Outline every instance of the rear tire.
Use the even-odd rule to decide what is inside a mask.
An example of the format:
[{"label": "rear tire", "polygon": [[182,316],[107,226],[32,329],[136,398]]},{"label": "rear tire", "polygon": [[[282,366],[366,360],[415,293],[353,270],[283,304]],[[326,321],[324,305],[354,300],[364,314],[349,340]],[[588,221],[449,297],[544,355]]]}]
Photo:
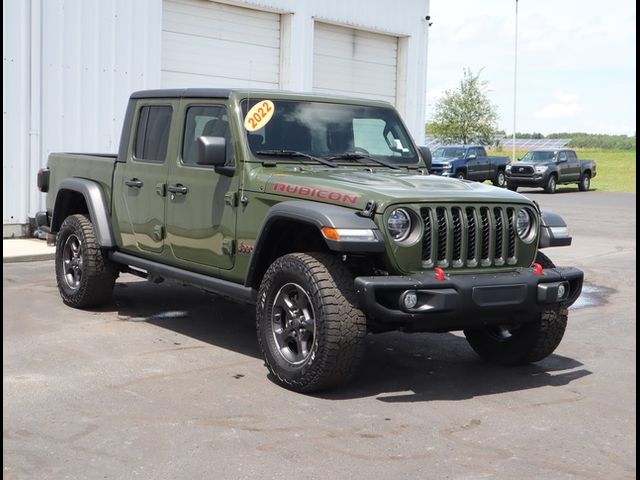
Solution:
[{"label": "rear tire", "polygon": [[518,188],[518,186],[513,185],[509,185],[507,186],[508,190],[515,192],[517,192]]},{"label": "rear tire", "polygon": [[590,178],[591,178],[589,173],[585,172],[581,177],[578,185],[579,189],[579,191],[589,191],[590,187]]},{"label": "rear tire", "polygon": [[549,194],[553,194],[556,192],[557,186],[557,180],[556,176],[552,174],[548,178],[546,186],[544,188],[545,192]]},{"label": "rear tire", "polygon": [[256,315],[258,343],[267,367],[278,384],[292,390],[300,392],[312,392],[344,384],[355,374],[364,354],[364,340],[366,333],[366,317],[357,307],[353,284],[353,277],[337,256],[323,253],[292,253],[279,258],[269,267],[260,285]]},{"label": "rear tire", "polygon": [[78,214],[67,217],[64,221],[57,236],[55,263],[57,283],[59,291],[64,303],[75,308],[84,308],[98,306],[104,303],[110,299],[118,271],[116,265],[107,258],[97,241],[93,224],[86,215]]},{"label": "rear tire", "polygon": [[[568,317],[567,308],[561,307],[541,312],[537,320],[516,326],[503,326],[463,331],[467,340],[475,352],[482,358],[487,361],[504,365],[514,365],[525,364],[540,361],[553,353],[562,340],[566,328]],[[542,253],[538,252],[536,262],[541,264],[545,268],[554,268],[555,266],[551,260]]]}]

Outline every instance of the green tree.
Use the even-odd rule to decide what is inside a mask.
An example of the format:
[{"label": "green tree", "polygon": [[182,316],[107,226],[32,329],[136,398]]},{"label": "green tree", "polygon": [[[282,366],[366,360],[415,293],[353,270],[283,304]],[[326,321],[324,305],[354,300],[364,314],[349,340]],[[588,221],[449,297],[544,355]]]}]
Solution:
[{"label": "green tree", "polygon": [[464,144],[477,143],[488,145],[492,144],[497,130],[497,121],[498,117],[495,106],[490,102],[486,94],[488,82],[480,79],[481,69],[477,74],[466,68],[458,88],[446,91],[435,106],[435,112],[427,128],[428,133],[434,136],[443,143],[460,143]]}]

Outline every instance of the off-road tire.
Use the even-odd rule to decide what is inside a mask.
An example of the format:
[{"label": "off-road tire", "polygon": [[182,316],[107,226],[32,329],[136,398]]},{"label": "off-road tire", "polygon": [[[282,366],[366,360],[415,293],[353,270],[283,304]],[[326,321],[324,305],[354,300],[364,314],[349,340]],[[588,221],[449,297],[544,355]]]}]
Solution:
[{"label": "off-road tire", "polygon": [[504,170],[499,170],[496,175],[496,176],[492,181],[493,185],[501,188],[505,188],[507,183],[506,182],[506,178]]},{"label": "off-road tire", "polygon": [[[82,214],[78,214],[67,217],[64,221],[57,236],[56,245],[55,265],[58,290],[65,304],[75,308],[83,308],[99,306],[110,299],[118,271],[116,265],[107,258],[97,241],[93,224],[87,216]],[[78,240],[79,250],[76,256],[80,274],[75,287],[65,271],[65,260],[64,251],[70,237],[72,241]]]},{"label": "off-road tire", "polygon": [[590,187],[590,178],[591,178],[590,174],[585,172],[581,176],[580,180],[578,184],[579,191],[589,191]]},{"label": "off-road tire", "polygon": [[[353,277],[337,256],[324,253],[292,253],[281,257],[274,261],[265,274],[259,290],[256,312],[256,323],[258,342],[267,367],[278,384],[298,392],[313,392],[344,384],[354,375],[364,355],[366,328],[366,318],[357,306],[353,285]],[[291,284],[301,287],[308,296],[315,318],[315,330],[309,355],[299,364],[290,363],[281,352],[273,330],[276,297],[282,289]]]},{"label": "off-road tire", "polygon": [[[518,365],[536,362],[541,360],[552,354],[561,342],[567,325],[568,314],[566,306],[541,312],[537,320],[523,324],[510,331],[511,337],[505,338],[497,334],[497,328],[471,329],[463,331],[467,340],[475,352],[484,360],[504,365]],[[549,258],[539,251],[535,261],[545,268],[551,268],[555,266]]]},{"label": "off-road tire", "polygon": [[556,192],[557,188],[557,178],[555,174],[551,174],[548,179],[546,184],[544,188],[545,192],[549,194],[553,194]]}]

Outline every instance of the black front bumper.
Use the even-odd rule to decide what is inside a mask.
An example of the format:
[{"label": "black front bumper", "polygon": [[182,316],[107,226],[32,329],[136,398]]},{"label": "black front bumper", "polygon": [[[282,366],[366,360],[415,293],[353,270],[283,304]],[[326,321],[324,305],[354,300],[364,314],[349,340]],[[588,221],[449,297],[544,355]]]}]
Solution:
[{"label": "black front bumper", "polygon": [[548,179],[548,175],[521,176],[506,175],[507,184],[511,186],[518,186],[541,187],[545,187]]},{"label": "black front bumper", "polygon": [[[501,273],[459,274],[447,275],[444,280],[437,280],[433,272],[402,276],[390,276],[356,277],[355,287],[360,307],[372,324],[384,329],[402,328],[406,330],[440,332],[493,325],[525,323],[536,319],[541,311],[561,306],[568,307],[576,301],[582,290],[583,272],[575,268],[547,268],[538,276],[533,268],[523,268],[510,272]],[[418,305],[412,309],[405,308],[402,304],[403,295],[409,291],[417,293]],[[566,294],[558,301],[558,291],[560,284],[566,288]]]}]

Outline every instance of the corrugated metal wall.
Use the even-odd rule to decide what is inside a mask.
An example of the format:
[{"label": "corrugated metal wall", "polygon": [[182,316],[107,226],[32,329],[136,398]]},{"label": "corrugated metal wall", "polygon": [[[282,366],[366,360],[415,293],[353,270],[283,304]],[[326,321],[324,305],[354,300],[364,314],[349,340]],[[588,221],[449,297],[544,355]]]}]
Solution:
[{"label": "corrugated metal wall", "polygon": [[27,223],[27,218],[43,207],[43,195],[38,192],[35,183],[36,171],[45,164],[48,154],[54,151],[116,152],[127,99],[132,91],[147,88],[157,88],[160,84],[161,30],[162,0],[3,0],[3,224]]},{"label": "corrugated metal wall", "polygon": [[[37,169],[45,165],[48,154],[54,151],[116,152],[127,98],[133,90],[161,87],[163,0],[3,0],[3,234],[11,224],[23,224],[44,206],[44,195],[38,192],[35,184]],[[319,22],[397,36],[397,79],[396,102],[414,136],[419,142],[423,141],[426,88],[426,52],[428,31],[424,17],[429,11],[429,0],[406,0],[400,8],[388,0],[327,0],[319,1],[287,0],[219,0],[235,7],[244,7],[273,12],[281,18],[279,82],[284,89],[310,91],[313,87],[314,63],[314,25]],[[203,7],[223,8],[201,0]],[[216,52],[202,52],[210,56]]]}]

